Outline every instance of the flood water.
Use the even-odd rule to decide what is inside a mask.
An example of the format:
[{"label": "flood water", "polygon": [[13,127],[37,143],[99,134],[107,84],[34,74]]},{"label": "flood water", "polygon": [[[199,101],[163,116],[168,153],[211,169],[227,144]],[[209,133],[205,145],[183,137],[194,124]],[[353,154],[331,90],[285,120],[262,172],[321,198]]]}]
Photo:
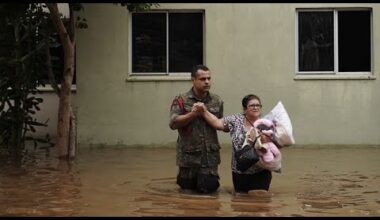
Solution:
[{"label": "flood water", "polygon": [[230,163],[231,148],[225,147],[221,148],[222,162],[220,166],[221,185],[217,193],[205,195],[181,191],[175,183],[177,168],[175,164],[175,148],[111,148],[91,149],[79,148],[77,159],[73,163],[60,162],[49,152],[41,149],[27,154],[21,165],[8,162],[5,158],[0,158],[0,216],[7,216],[380,216],[380,147],[297,147],[283,148],[282,174],[273,173],[272,183],[269,192],[258,191],[247,194],[235,194],[233,190]]}]

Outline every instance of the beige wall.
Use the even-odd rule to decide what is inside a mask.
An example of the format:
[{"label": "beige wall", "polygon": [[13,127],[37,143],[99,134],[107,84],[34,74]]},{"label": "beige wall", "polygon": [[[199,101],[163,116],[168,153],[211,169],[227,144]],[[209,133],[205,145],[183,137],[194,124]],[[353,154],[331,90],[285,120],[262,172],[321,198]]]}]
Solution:
[{"label": "beige wall", "polygon": [[[41,110],[36,113],[35,118],[38,120],[36,121],[44,123],[47,122],[47,127],[41,126],[36,126],[36,133],[30,133],[36,137],[45,137],[48,133],[53,140],[56,136],[57,128],[57,121],[59,101],[58,97],[50,86],[47,85],[45,88],[40,88],[41,94],[37,96],[43,98],[43,102],[39,106]],[[76,108],[75,106],[76,102],[75,103],[76,97],[76,90],[74,85],[72,91],[72,98],[74,106],[74,112]]]},{"label": "beige wall", "polygon": [[[378,75],[379,64],[378,60],[380,31],[378,27],[380,8],[380,4],[272,4],[160,4],[163,9],[205,9],[205,64],[209,66],[213,73],[213,91],[221,96],[225,102],[225,115],[241,111],[241,98],[248,93],[255,93],[261,97],[264,105],[263,111],[267,112],[280,100],[284,103],[292,120],[296,143],[304,145],[313,144],[367,144],[380,145],[380,117],[376,117],[380,106],[380,89]],[[175,146],[177,132],[169,129],[168,124],[171,99],[179,92],[187,91],[191,85],[191,81],[125,81],[128,76],[129,19],[128,10],[113,4],[85,4],[85,10],[80,14],[88,20],[89,29],[78,30],[77,47],[77,64],[78,142],[83,144],[126,145]],[[295,80],[295,8],[300,7],[318,7],[353,6],[373,7],[374,69],[375,80]],[[219,131],[221,143],[229,145],[230,141],[229,135]]]}]

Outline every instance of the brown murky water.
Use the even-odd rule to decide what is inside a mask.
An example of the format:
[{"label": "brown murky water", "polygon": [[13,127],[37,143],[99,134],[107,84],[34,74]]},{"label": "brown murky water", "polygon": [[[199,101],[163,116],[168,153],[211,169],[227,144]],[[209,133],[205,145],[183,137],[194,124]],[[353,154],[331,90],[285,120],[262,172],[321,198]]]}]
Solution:
[{"label": "brown murky water", "polygon": [[283,174],[273,173],[272,184],[269,193],[259,191],[244,195],[234,195],[230,169],[230,147],[222,148],[222,163],[220,167],[221,186],[218,192],[211,195],[203,195],[180,191],[175,182],[177,168],[175,164],[175,148],[159,149],[155,148],[99,149],[81,149],[75,162],[70,164],[62,163],[42,150],[37,151],[25,158],[21,166],[16,166],[2,158],[0,162],[0,216],[7,216],[380,216],[380,148],[372,147],[323,147],[290,147],[282,150],[283,156]]}]

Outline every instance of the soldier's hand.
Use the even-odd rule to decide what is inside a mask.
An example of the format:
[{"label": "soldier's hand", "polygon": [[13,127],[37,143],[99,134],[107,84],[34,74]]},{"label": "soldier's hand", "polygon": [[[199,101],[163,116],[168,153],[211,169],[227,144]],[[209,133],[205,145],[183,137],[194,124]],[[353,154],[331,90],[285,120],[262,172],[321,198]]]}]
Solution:
[{"label": "soldier's hand", "polygon": [[205,103],[199,102],[195,102],[197,103],[194,103],[192,107],[192,111],[197,113],[200,114],[205,111],[205,107],[206,108],[204,104]]}]

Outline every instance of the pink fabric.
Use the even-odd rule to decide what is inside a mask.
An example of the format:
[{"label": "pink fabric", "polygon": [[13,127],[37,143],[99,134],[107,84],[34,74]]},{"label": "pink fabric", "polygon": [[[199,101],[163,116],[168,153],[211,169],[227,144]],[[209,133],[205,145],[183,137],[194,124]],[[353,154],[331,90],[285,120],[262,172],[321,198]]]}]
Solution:
[{"label": "pink fabric", "polygon": [[258,125],[263,124],[267,126],[268,127],[272,127],[274,125],[272,121],[268,119],[264,118],[259,118],[261,119],[258,119],[255,121],[253,125],[257,128]]},{"label": "pink fabric", "polygon": [[257,152],[260,157],[261,157],[264,162],[268,163],[273,161],[275,157],[277,157],[280,153],[279,149],[276,146],[273,142],[268,142],[261,145],[267,150],[266,153],[261,152],[263,151],[258,150]]},{"label": "pink fabric", "polygon": [[[257,150],[256,151],[259,155],[262,166],[266,168],[271,170],[280,172],[281,168],[281,152],[273,142],[261,143],[261,141],[259,137],[258,142],[255,146]],[[259,125],[263,124],[272,129],[259,131],[259,134],[261,131],[262,135],[266,135],[270,136],[274,133],[273,128],[274,130],[274,125],[272,121],[264,118],[255,121],[254,126],[256,129]],[[265,147],[266,151],[265,153],[258,149],[260,149]]]}]

